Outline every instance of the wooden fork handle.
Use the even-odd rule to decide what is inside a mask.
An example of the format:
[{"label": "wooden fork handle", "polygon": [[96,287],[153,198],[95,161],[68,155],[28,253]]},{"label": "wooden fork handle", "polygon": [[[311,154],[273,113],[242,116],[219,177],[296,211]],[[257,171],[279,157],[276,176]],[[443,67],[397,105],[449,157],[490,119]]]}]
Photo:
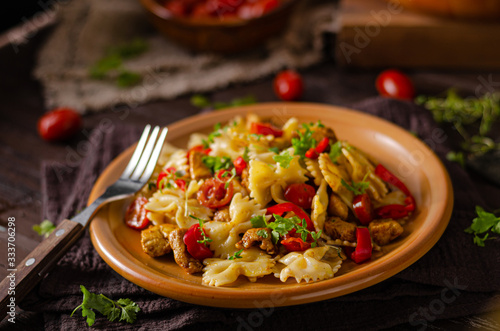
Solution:
[{"label": "wooden fork handle", "polygon": [[[80,223],[66,219],[59,224],[54,231],[37,246],[21,263],[11,264],[12,260],[8,260],[7,265],[8,276],[0,283],[0,297],[1,301],[0,312],[0,320],[4,319],[6,316],[15,317],[15,310],[16,304],[20,302],[48,272],[62,256],[75,242],[84,233],[84,228]],[[11,245],[14,249],[9,250],[15,252],[15,246]]]}]

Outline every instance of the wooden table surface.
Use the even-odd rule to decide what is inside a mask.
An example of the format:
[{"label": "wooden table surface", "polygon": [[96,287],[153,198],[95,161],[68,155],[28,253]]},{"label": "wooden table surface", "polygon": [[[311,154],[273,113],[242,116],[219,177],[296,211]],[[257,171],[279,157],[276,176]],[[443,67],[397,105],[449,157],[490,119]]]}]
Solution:
[{"label": "wooden table surface", "polygon": [[[16,52],[9,44],[0,49],[0,186],[0,277],[6,277],[6,225],[8,217],[16,217],[16,260],[21,261],[42,239],[31,227],[43,221],[40,175],[41,162],[48,159],[67,162],[69,148],[75,149],[78,143],[85,140],[84,133],[67,144],[50,144],[41,140],[36,131],[37,120],[45,111],[41,87],[39,83],[33,79],[31,73],[35,63],[35,55],[48,31],[42,31],[34,36]],[[378,95],[373,84],[378,71],[362,71],[338,69],[331,60],[303,71],[306,87],[304,101],[347,106],[364,99]],[[415,70],[410,73],[420,93],[429,94],[441,93],[452,85],[473,95],[477,87],[485,81],[500,82],[500,74],[488,72],[446,72]],[[131,109],[129,115],[123,122],[142,126],[147,123],[165,125],[185,117],[196,114],[200,111],[189,103],[189,95],[175,100],[154,102]],[[277,100],[272,90],[272,78],[268,77],[257,82],[232,86],[226,89],[214,92],[211,96],[215,101],[226,101],[251,94],[261,102]],[[451,328],[474,329],[478,326],[493,330],[498,328],[493,319],[485,315],[428,323],[435,329],[447,329]],[[42,318],[39,314],[22,312],[17,319],[16,329],[40,328]],[[88,132],[105,117],[115,122],[121,121],[118,114],[105,111],[97,114],[85,115],[84,120],[84,127]],[[480,177],[476,179],[486,186],[490,185]],[[0,326],[6,327],[5,321]]]}]

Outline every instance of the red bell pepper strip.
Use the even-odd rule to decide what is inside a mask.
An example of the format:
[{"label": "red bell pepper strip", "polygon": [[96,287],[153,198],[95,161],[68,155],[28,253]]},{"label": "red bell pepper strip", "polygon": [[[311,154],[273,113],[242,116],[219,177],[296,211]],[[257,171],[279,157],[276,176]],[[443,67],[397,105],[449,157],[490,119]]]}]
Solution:
[{"label": "red bell pepper strip", "polygon": [[272,124],[257,122],[252,122],[251,125],[250,129],[250,133],[255,134],[269,135],[273,135],[275,137],[280,137],[283,135],[283,131],[271,125]]},{"label": "red bell pepper strip", "polygon": [[315,149],[316,153],[321,154],[319,153],[323,153],[326,150],[329,145],[329,139],[328,137],[324,137],[318,144]]},{"label": "red bell pepper strip", "polygon": [[242,156],[238,156],[233,162],[233,164],[236,170],[236,174],[239,176],[241,176],[243,171],[247,166],[247,164],[245,160],[244,160]]},{"label": "red bell pepper strip", "polygon": [[407,196],[411,196],[411,193],[403,182],[388,170],[382,165],[378,164],[375,169],[375,174],[383,180],[395,186],[400,190]]},{"label": "red bell pepper strip", "polygon": [[198,223],[192,225],[185,234],[183,238],[183,241],[186,246],[187,250],[192,257],[201,261],[207,258],[213,257],[213,252],[209,248],[209,247],[202,243],[198,243],[203,239],[200,228]]},{"label": "red bell pepper strip", "polygon": [[383,206],[376,209],[375,212],[378,218],[386,218],[397,219],[402,218],[408,215],[408,210],[406,210],[406,206],[398,204],[391,204],[389,205]]},{"label": "red bell pepper strip", "polygon": [[353,210],[356,216],[363,225],[368,225],[373,219],[373,206],[370,198],[367,193],[363,193],[354,197],[353,202]]},{"label": "red bell pepper strip", "polygon": [[315,149],[316,148],[311,147],[305,154],[306,157],[310,159],[317,159],[319,156]]},{"label": "red bell pepper strip", "polygon": [[303,209],[296,205],[290,202],[286,202],[288,203],[283,203],[272,206],[268,208],[266,214],[270,215],[275,214],[281,216],[286,212],[294,212],[296,216],[300,219],[305,219],[307,224],[307,229],[310,231],[315,231],[314,225],[309,216]]},{"label": "red bell pepper strip", "polygon": [[365,261],[371,258],[372,254],[372,243],[370,235],[368,228],[361,228],[357,227],[356,232],[357,244],[355,250],[350,254],[350,258],[356,263],[360,263]]}]

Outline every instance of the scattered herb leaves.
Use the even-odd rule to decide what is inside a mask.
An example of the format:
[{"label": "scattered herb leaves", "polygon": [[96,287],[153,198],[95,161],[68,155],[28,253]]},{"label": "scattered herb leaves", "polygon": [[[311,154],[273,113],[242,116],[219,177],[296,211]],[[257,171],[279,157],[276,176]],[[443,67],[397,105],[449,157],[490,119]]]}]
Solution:
[{"label": "scattered herb leaves", "polygon": [[336,164],[338,164],[338,158],[341,154],[342,156],[342,145],[341,141],[337,141],[336,143],[332,144],[330,144],[330,149],[329,156],[332,162]]},{"label": "scattered herb leaves", "polygon": [[198,221],[199,224],[199,228],[203,239],[201,240],[197,240],[197,243],[206,245],[210,242],[212,242],[212,239],[207,236],[203,228],[204,222],[204,220],[193,215],[190,215],[188,216]]},{"label": "scattered herb leaves", "polygon": [[367,177],[368,174],[366,174],[362,181],[358,182],[352,182],[352,184],[347,183],[342,177],[341,182],[341,184],[356,195],[359,195],[364,193],[369,186],[369,182],[365,181]]},{"label": "scattered herb leaves", "polygon": [[202,157],[202,162],[214,173],[222,169],[228,169],[232,166],[232,162],[230,158],[226,156],[221,157],[213,156],[209,156],[207,155]]},{"label": "scattered herb leaves", "polygon": [[[473,219],[471,226],[464,231],[470,233],[474,235],[474,243],[481,247],[485,247],[485,240],[490,239],[495,239],[489,237],[490,233],[489,231],[496,234],[500,234],[500,217],[495,216],[495,214],[487,212],[480,206],[476,206],[476,211],[477,217]],[[487,233],[482,237],[480,237],[479,234],[484,234],[482,233]]]},{"label": "scattered herb leaves", "polygon": [[292,157],[287,150],[286,150],[278,154],[273,156],[273,160],[279,163],[280,167],[287,169],[289,167],[290,163],[293,159],[293,155]]},{"label": "scattered herb leaves", "polygon": [[82,310],[82,316],[87,318],[86,320],[88,325],[91,326],[94,324],[96,316],[94,310],[95,310],[104,315],[109,321],[113,321],[117,320],[132,323],[136,321],[136,315],[140,310],[139,306],[136,303],[129,299],[120,299],[115,302],[102,294],[96,294],[89,292],[83,285],[79,285],[83,294],[83,302],[73,310],[71,317],[80,307]]},{"label": "scattered herb leaves", "polygon": [[46,238],[55,230],[56,226],[49,220],[44,220],[39,224],[33,225],[32,229],[37,232],[38,235],[43,236]]},{"label": "scattered herb leaves", "polygon": [[245,249],[242,249],[234,253],[234,255],[229,257],[229,260],[233,260],[242,258],[242,256],[240,255],[243,251]]}]

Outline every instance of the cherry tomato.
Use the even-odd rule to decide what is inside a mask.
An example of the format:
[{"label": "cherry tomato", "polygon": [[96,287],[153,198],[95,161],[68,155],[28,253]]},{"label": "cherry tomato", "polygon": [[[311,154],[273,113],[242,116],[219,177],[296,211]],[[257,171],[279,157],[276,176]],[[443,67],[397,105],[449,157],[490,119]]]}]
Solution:
[{"label": "cherry tomato", "polygon": [[400,71],[394,69],[390,69],[384,71],[377,76],[376,81],[376,88],[380,95],[394,98],[408,100],[412,100],[415,96],[415,89],[413,84],[409,77]]},{"label": "cherry tomato", "polygon": [[251,125],[250,129],[250,133],[255,134],[269,135],[273,135],[275,137],[280,137],[283,135],[283,131],[275,127],[268,123],[256,122],[252,122]]},{"label": "cherry tomato", "polygon": [[293,237],[289,236],[285,236],[285,237],[282,241],[281,239],[281,244],[285,246],[285,247],[289,252],[298,251],[303,251],[311,247],[311,245],[309,242],[305,242],[300,238]]},{"label": "cherry tomato", "polygon": [[372,221],[373,217],[373,206],[370,198],[367,193],[363,193],[354,197],[353,202],[353,209],[356,216],[363,225],[367,225]]},{"label": "cherry tomato", "polygon": [[316,194],[315,189],[311,185],[305,184],[296,183],[288,186],[285,191],[284,195],[285,199],[304,209],[310,209],[313,198]]},{"label": "cherry tomato", "polygon": [[197,199],[199,203],[207,207],[212,208],[219,208],[227,205],[230,201],[233,195],[233,183],[229,182],[227,189],[225,187],[226,183],[214,178],[212,178],[205,181],[200,188],[197,194]]},{"label": "cherry tomato", "polygon": [[202,243],[197,242],[202,240],[202,236],[199,224],[193,224],[188,230],[183,237],[183,241],[190,255],[194,258],[200,260],[204,260],[205,258],[209,258],[213,256],[213,252],[209,248],[209,247]]},{"label": "cherry tomato", "polygon": [[138,197],[131,203],[126,212],[125,217],[125,221],[128,226],[134,229],[139,230],[146,228],[150,222],[146,215],[147,211],[145,208],[145,204],[149,201],[144,197]]},{"label": "cherry tomato", "polygon": [[323,153],[328,148],[329,144],[329,139],[328,137],[324,137],[318,144],[315,148],[316,153]]},{"label": "cherry tomato", "polygon": [[281,99],[285,101],[289,101],[298,100],[302,96],[303,90],[303,82],[301,76],[296,72],[292,70],[284,70],[277,74],[275,78],[273,83],[275,94]]},{"label": "cherry tomato", "polygon": [[61,141],[69,138],[78,132],[82,126],[82,120],[80,114],[73,110],[68,108],[58,108],[47,113],[40,118],[37,125],[40,136],[47,141]]}]

